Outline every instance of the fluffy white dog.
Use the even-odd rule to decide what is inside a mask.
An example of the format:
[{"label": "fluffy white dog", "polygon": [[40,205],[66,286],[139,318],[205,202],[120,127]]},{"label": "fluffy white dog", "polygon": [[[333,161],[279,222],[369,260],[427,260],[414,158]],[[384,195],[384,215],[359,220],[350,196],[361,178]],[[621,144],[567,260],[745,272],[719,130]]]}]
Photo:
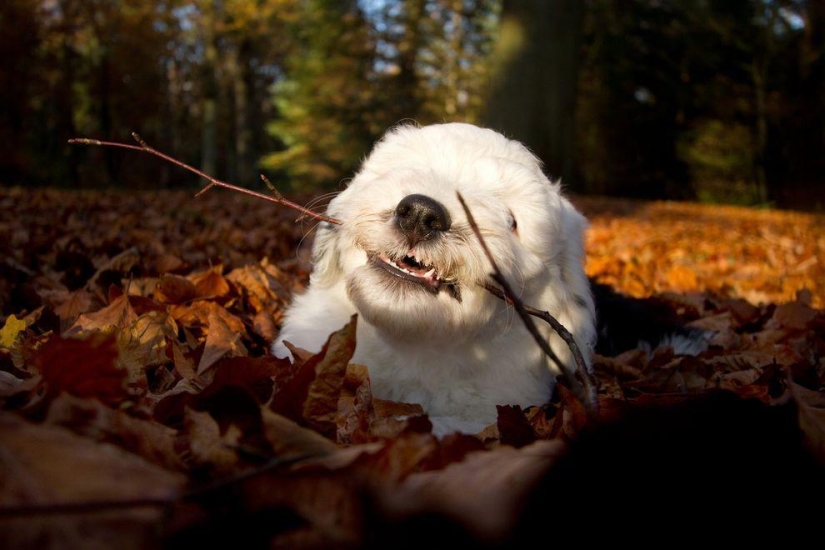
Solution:
[{"label": "fluffy white dog", "polygon": [[[358,314],[356,351],[352,361],[368,367],[375,397],[421,404],[433,422],[436,435],[454,430],[475,433],[497,420],[496,405],[540,405],[550,398],[557,373],[524,327],[514,310],[483,288],[491,282],[492,269],[460,206],[456,192],[461,192],[500,269],[524,303],[551,313],[573,334],[584,356],[588,359],[596,336],[594,304],[582,263],[585,219],[562,195],[559,184],[546,179],[539,161],[522,145],[495,132],[467,124],[452,123],[424,127],[402,126],[390,130],[373,150],[349,186],[330,203],[327,214],[343,222],[340,226],[321,222],[313,250],[314,269],[307,292],[295,298],[272,352],[281,357],[290,355],[284,341],[313,352],[320,350],[329,336]],[[575,368],[569,348],[542,320],[537,322],[556,354],[571,370]]]}]

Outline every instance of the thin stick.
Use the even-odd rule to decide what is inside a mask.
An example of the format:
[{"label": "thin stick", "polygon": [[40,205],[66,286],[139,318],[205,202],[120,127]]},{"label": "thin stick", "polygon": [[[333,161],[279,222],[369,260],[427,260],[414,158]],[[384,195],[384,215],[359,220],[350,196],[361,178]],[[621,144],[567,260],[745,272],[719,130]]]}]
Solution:
[{"label": "thin stick", "polygon": [[[586,365],[578,347],[569,331],[547,312],[543,312],[531,307],[532,313],[528,311],[524,304],[516,296],[509,284],[504,277],[490,251],[469,209],[460,192],[456,192],[469,223],[493,269],[491,276],[501,287],[503,291],[485,284],[486,289],[496,296],[513,305],[523,322],[525,326],[544,353],[555,362],[571,389],[582,404],[589,416],[594,417],[597,413],[597,404],[592,384],[590,383]],[[538,330],[530,315],[537,315],[548,322],[551,326],[568,345],[576,361],[581,378],[585,381],[583,386],[565,367]]]},{"label": "thin stick", "polygon": [[[588,395],[595,395],[595,387],[581,351],[572,334],[569,330],[547,311],[540,310],[522,302],[521,305],[528,314],[541,319],[548,323],[555,331],[567,344],[570,349],[577,366],[578,372],[581,373],[581,378]],[[492,285],[485,285],[485,289],[494,295],[510,304],[515,306],[515,300],[501,289]]]},{"label": "thin stick", "polygon": [[[313,211],[286,199],[279,192],[273,191],[274,197],[224,182],[149,146],[138,134],[133,132],[132,137],[138,142],[139,146],[122,143],[97,140],[85,138],[68,139],[68,143],[75,144],[101,146],[127,149],[150,153],[193,173],[209,181],[208,185],[200,190],[195,196],[199,197],[212,188],[218,186],[266,200],[295,210],[310,218],[341,226],[342,221]],[[262,175],[262,177],[272,191],[275,187]]]}]

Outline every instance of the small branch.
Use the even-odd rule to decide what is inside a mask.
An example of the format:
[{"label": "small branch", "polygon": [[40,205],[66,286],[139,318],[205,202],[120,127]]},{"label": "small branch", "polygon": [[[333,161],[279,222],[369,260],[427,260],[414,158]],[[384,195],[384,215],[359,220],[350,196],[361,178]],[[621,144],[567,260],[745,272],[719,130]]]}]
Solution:
[{"label": "small branch", "polygon": [[[594,387],[590,379],[586,365],[579,348],[569,331],[550,314],[525,305],[517,297],[501,272],[486,243],[468,207],[461,194],[457,192],[458,198],[467,216],[469,223],[493,269],[492,278],[501,286],[502,290],[486,284],[485,289],[513,306],[516,310],[528,331],[542,350],[558,367],[573,392],[583,405],[588,414],[592,417],[596,416],[597,410]],[[577,371],[582,379],[584,386],[567,369],[538,330],[530,315],[535,315],[545,320],[568,345],[577,365]]]},{"label": "small branch", "polygon": [[133,132],[132,137],[137,141],[139,146],[116,142],[103,141],[85,138],[79,138],[69,139],[67,143],[74,144],[112,147],[139,151],[148,153],[163,159],[195,174],[211,182],[194,195],[198,197],[214,187],[221,187],[249,195],[290,208],[299,212],[304,216],[336,225],[341,225],[341,221],[331,217],[315,212],[284,198],[263,175],[261,177],[272,191],[274,196],[270,196],[224,182],[149,146],[138,134]]},{"label": "small branch", "polygon": [[[521,305],[528,314],[541,319],[548,323],[553,329],[567,344],[570,349],[577,366],[577,370],[580,374],[584,388],[588,395],[595,396],[595,386],[581,351],[572,334],[569,330],[547,311],[540,310],[521,302]],[[492,285],[485,285],[485,289],[494,295],[510,304],[515,306],[515,301],[513,297],[507,294],[501,289]]]}]

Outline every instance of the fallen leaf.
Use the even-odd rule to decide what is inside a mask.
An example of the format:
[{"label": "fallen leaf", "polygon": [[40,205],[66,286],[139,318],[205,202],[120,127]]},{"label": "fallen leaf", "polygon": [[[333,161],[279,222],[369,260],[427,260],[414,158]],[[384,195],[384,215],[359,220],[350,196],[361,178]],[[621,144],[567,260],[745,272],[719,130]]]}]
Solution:
[{"label": "fallen leaf", "polygon": [[55,308],[55,313],[60,317],[62,326],[66,329],[77,321],[78,317],[82,314],[91,311],[98,303],[96,297],[91,293],[84,289],[80,289],[69,293],[67,297],[58,304]]},{"label": "fallen leaf", "polygon": [[25,320],[19,320],[16,316],[12,314],[7,319],[2,329],[0,329],[0,347],[8,349],[12,349],[15,345],[18,338],[25,330],[27,326]]},{"label": "fallen leaf", "polygon": [[777,307],[772,320],[777,325],[793,329],[802,330],[806,329],[809,325],[818,315],[817,311],[808,305],[799,301],[795,301],[780,305]]},{"label": "fallen leaf", "polygon": [[201,412],[186,408],[184,415],[184,436],[189,448],[188,459],[193,467],[201,469],[207,466],[216,474],[229,475],[239,462],[239,456],[235,449],[239,447],[241,432],[237,427],[232,427],[222,434],[217,421],[207,412]]},{"label": "fallen leaf", "polygon": [[760,309],[754,306],[745,300],[740,298],[735,298],[727,301],[725,307],[730,311],[737,326],[741,327],[755,323],[759,320],[761,313]]},{"label": "fallen leaf", "polygon": [[[3,527],[0,531],[0,543],[5,548],[57,547],[74,548],[110,547],[116,539],[119,548],[140,548],[142,544],[159,547],[161,531],[155,529],[163,519],[165,511],[164,502],[172,502],[184,486],[185,476],[154,465],[113,445],[89,440],[58,426],[31,424],[12,414],[0,412],[0,504],[5,512],[40,506],[40,511],[17,516],[4,514]],[[61,508],[78,512],[55,514],[49,512]],[[116,512],[108,512],[117,504],[122,505]],[[135,507],[122,506],[135,501]]]},{"label": "fallen leaf", "polygon": [[53,336],[37,349],[32,360],[32,367],[41,374],[50,394],[56,396],[63,391],[81,397],[95,398],[106,404],[116,405],[130,398],[124,384],[127,372],[116,367],[118,352],[115,339],[112,335],[95,334],[83,340],[62,338],[58,336]]},{"label": "fallen leaf", "polygon": [[798,407],[799,424],[805,438],[805,444],[817,458],[821,464],[825,465],[825,393],[821,391],[813,391],[791,381],[789,385],[793,398]]},{"label": "fallen leaf", "polygon": [[66,394],[62,394],[53,400],[49,406],[45,420],[47,424],[62,426],[77,434],[86,436],[90,440],[114,444],[157,465],[173,471],[181,471],[185,468],[175,447],[178,443],[176,431],[151,420],[133,417],[124,411],[110,408],[95,399],[81,398]]},{"label": "fallen leaf", "polygon": [[356,319],[354,315],[350,322],[342,329],[333,334],[325,345],[322,355],[315,365],[315,377],[308,387],[307,396],[303,406],[302,415],[309,424],[320,433],[334,439],[337,428],[336,423],[338,415],[338,404],[348,363],[354,352],[355,346]]},{"label": "fallen leaf", "polygon": [[308,428],[300,426],[295,422],[264,407],[261,412],[264,424],[265,435],[271,446],[276,457],[316,457],[328,455],[337,449],[335,444],[327,438]]},{"label": "fallen leaf", "polygon": [[81,314],[73,326],[66,331],[65,336],[71,336],[96,331],[112,332],[115,329],[121,329],[128,328],[137,318],[137,314],[131,306],[128,296],[124,294],[117,298],[104,308],[95,312]]},{"label": "fallen leaf", "polygon": [[216,266],[203,272],[189,276],[196,289],[197,296],[201,298],[208,298],[212,299],[226,297],[231,292],[231,288],[225,277],[221,273],[224,267],[220,266]]},{"label": "fallen leaf", "polygon": [[228,315],[222,315],[220,306],[213,304],[208,317],[206,329],[207,333],[204,352],[199,362],[196,372],[200,375],[220,359],[226,356],[230,357],[247,355],[247,351],[241,340],[242,334],[232,329],[226,321]]},{"label": "fallen leaf", "polygon": [[503,406],[496,406],[498,415],[497,418],[499,437],[502,444],[520,448],[530,444],[536,441],[536,435],[534,430],[521,408],[517,406]]},{"label": "fallen leaf", "polygon": [[188,279],[182,276],[171,274],[165,274],[158,279],[154,291],[154,297],[159,303],[168,304],[184,303],[196,297],[198,293],[198,291],[194,283]]},{"label": "fallen leaf", "polygon": [[361,443],[372,440],[371,425],[375,419],[375,413],[368,371],[366,366],[354,364],[348,364],[346,369],[337,406],[338,410],[336,421],[336,440],[340,443],[346,444]]},{"label": "fallen leaf", "polygon": [[435,514],[457,521],[472,533],[477,539],[492,544],[503,541],[521,513],[521,506],[530,490],[565,452],[567,446],[559,440],[536,442],[518,449],[504,446],[490,451],[469,453],[462,462],[451,464],[443,470],[411,474],[398,484],[384,485],[376,487],[378,509],[385,520],[397,523],[417,516],[430,517]]}]

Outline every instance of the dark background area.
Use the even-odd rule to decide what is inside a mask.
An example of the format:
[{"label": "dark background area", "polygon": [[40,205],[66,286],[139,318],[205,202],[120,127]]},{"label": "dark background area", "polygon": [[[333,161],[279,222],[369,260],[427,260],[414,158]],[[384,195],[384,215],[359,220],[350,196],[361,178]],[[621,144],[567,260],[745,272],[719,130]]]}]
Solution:
[{"label": "dark background area", "polygon": [[422,123],[465,121],[492,127],[528,144],[546,163],[547,171],[576,193],[824,210],[825,206],[825,3],[821,0],[622,0],[349,0],[3,0],[0,11],[0,185],[149,189],[195,186],[192,176],[157,159],[122,150],[66,145],[71,136],[130,142],[130,131],[138,131],[149,144],[222,179],[257,188],[257,172],[264,172],[284,189],[318,191],[339,188],[387,127],[407,119]]}]

